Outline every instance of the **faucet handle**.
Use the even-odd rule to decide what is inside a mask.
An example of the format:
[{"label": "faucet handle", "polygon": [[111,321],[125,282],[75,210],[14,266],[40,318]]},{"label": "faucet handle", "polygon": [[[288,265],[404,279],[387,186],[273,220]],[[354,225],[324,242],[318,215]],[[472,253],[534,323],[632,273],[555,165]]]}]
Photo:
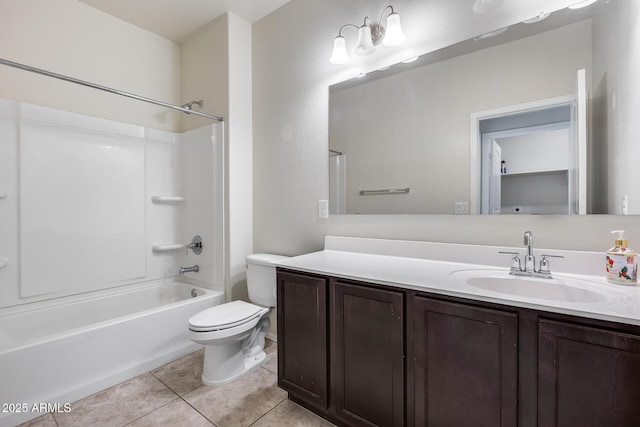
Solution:
[{"label": "faucet handle", "polygon": [[560,255],[552,255],[542,254],[541,257],[540,264],[539,273],[548,274],[550,274],[550,264],[548,258],[564,258],[564,256]]},{"label": "faucet handle", "polygon": [[190,248],[192,250],[194,254],[198,255],[201,254],[203,246],[202,239],[199,235],[195,235],[192,240],[191,243],[186,244],[186,253],[188,254]]},{"label": "faucet handle", "polygon": [[501,254],[512,255],[511,264],[511,270],[514,271],[521,271],[521,264],[518,252],[499,251],[498,253]]}]

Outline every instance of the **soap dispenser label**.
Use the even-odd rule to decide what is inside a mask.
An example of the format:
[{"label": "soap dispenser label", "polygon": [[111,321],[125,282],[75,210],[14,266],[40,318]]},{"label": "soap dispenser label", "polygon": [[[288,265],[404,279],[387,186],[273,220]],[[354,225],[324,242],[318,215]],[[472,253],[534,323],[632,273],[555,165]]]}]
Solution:
[{"label": "soap dispenser label", "polygon": [[607,266],[606,264],[607,278],[610,282],[619,284],[632,285],[636,285],[637,275],[637,268],[636,257],[635,255],[613,254],[608,254],[606,258]]}]

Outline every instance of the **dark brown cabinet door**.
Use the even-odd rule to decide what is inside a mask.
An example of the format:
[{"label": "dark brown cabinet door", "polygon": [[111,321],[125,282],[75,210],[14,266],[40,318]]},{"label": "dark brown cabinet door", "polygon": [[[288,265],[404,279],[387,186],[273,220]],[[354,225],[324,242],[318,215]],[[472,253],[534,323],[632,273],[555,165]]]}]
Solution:
[{"label": "dark brown cabinet door", "polygon": [[375,426],[404,426],[404,339],[403,292],[353,284],[340,281],[333,281],[331,290],[331,331],[332,403],[335,407],[336,416],[350,425]]},{"label": "dark brown cabinet door", "polygon": [[548,320],[540,320],[538,332],[539,339],[538,392],[538,426],[640,426],[640,340],[638,336]]},{"label": "dark brown cabinet door", "polygon": [[421,297],[415,297],[413,307],[412,330],[409,336],[412,340],[412,394],[414,401],[408,403],[415,426],[517,426],[517,314]]},{"label": "dark brown cabinet door", "polygon": [[278,349],[278,386],[315,405],[326,408],[328,403],[327,392],[327,350],[327,279],[318,277],[278,271],[277,276]]}]

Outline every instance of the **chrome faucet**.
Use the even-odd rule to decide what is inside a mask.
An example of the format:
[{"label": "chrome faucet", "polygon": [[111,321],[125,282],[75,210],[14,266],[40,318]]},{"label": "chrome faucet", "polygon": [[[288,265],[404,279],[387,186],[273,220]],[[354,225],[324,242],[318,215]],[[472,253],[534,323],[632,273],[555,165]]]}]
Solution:
[{"label": "chrome faucet", "polygon": [[191,267],[180,267],[179,274],[182,275],[185,273],[190,272],[199,272],[199,266],[197,265],[195,265]]},{"label": "chrome faucet", "polygon": [[535,257],[533,254],[533,233],[527,230],[524,234],[524,245],[526,245],[527,249],[524,261],[524,267],[521,267],[521,264],[518,252],[505,252],[501,251],[498,253],[512,255],[510,273],[511,275],[536,277],[549,279],[552,278],[550,270],[550,264],[548,258],[554,257],[557,258],[565,258],[560,255],[555,255],[541,254],[540,267],[536,270]]},{"label": "chrome faucet", "polygon": [[524,243],[527,247],[527,254],[525,257],[525,261],[524,272],[535,272],[535,257],[533,254],[533,235],[531,231],[526,231],[524,234]]}]

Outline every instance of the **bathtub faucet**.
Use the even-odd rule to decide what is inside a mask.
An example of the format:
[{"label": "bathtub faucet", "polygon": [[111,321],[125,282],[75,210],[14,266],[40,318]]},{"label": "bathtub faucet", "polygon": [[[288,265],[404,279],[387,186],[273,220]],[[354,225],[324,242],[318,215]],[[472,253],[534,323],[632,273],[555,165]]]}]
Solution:
[{"label": "bathtub faucet", "polygon": [[195,265],[191,267],[180,267],[179,274],[182,275],[185,273],[190,272],[196,272],[196,274],[199,270],[199,266],[197,265]]}]

